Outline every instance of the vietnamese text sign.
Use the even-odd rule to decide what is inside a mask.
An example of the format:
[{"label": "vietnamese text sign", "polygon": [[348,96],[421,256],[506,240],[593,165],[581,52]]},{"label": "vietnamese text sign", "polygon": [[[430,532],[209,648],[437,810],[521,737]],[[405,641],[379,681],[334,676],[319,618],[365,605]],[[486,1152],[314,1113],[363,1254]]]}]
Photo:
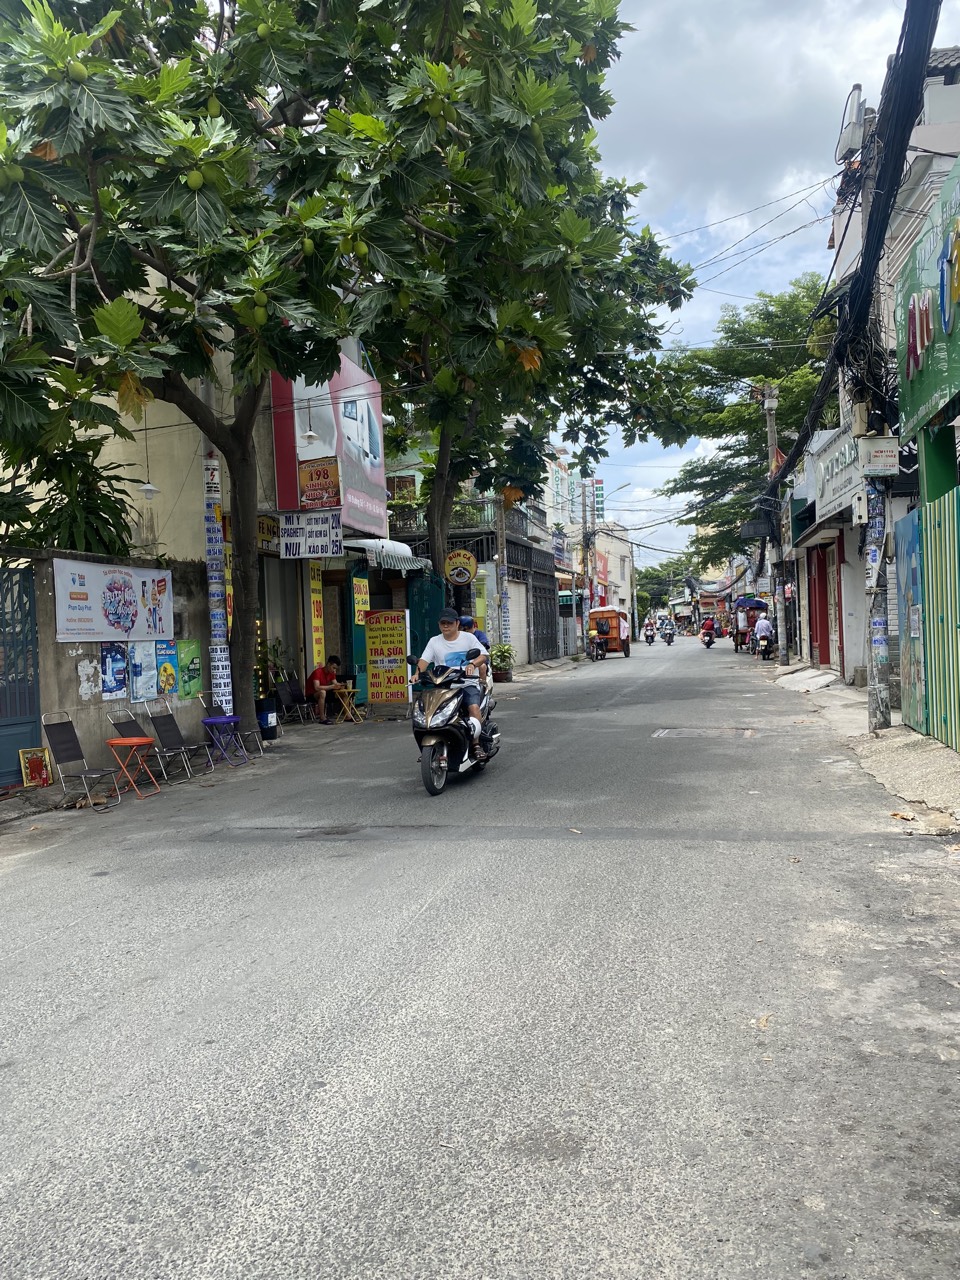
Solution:
[{"label": "vietnamese text sign", "polygon": [[367,578],[358,576],[354,578],[353,587],[354,591],[355,625],[364,626],[366,622],[366,617],[370,607],[369,582]]},{"label": "vietnamese text sign", "polygon": [[177,644],[178,665],[180,684],[180,698],[189,699],[198,696],[202,689],[202,676],[200,650],[200,643],[196,640],[180,640]]},{"label": "vietnamese text sign", "polygon": [[410,699],[410,677],[406,659],[409,648],[409,613],[405,611],[377,611],[366,613],[366,654],[369,703],[392,703],[406,706]]},{"label": "vietnamese text sign", "polygon": [[849,431],[841,431],[832,437],[813,457],[816,482],[816,517],[818,521],[843,509],[852,503],[853,494],[861,487],[862,476],[858,443]]},{"label": "vietnamese text sign", "polygon": [[157,686],[159,696],[172,696],[178,694],[180,685],[178,653],[176,641],[161,641],[156,644]]},{"label": "vietnamese text sign", "polygon": [[325,647],[322,585],[322,575],[320,565],[310,561],[308,568],[310,626],[312,653],[312,670],[325,662],[324,646]]},{"label": "vietnamese text sign", "polygon": [[445,579],[455,585],[465,586],[472,582],[477,575],[478,565],[476,558],[469,550],[459,548],[450,551],[445,557],[444,572]]},{"label": "vietnamese text sign", "polygon": [[332,457],[300,462],[298,468],[300,507],[305,510],[341,507],[339,468],[336,457]]},{"label": "vietnamese text sign", "polygon": [[172,577],[169,571],[152,568],[136,568],[67,560],[53,559],[56,608],[57,641],[88,641],[153,639],[173,635]]},{"label": "vietnamese text sign", "polygon": [[899,475],[899,440],[894,437],[879,437],[858,439],[859,457],[862,475],[866,477],[895,476]]},{"label": "vietnamese text sign", "polygon": [[280,558],[293,559],[320,559],[343,555],[340,511],[336,510],[310,512],[302,511],[280,513]]}]

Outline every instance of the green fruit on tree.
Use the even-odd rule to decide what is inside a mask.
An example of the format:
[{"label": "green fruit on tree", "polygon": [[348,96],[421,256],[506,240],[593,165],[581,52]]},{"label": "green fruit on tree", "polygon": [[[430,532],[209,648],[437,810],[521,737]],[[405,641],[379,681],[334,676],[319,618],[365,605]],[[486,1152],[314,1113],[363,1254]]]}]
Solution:
[{"label": "green fruit on tree", "polygon": [[198,192],[204,185],[204,176],[200,170],[195,169],[189,171],[186,176],[186,184],[191,191]]},{"label": "green fruit on tree", "polygon": [[67,73],[70,79],[73,83],[80,84],[85,83],[88,78],[88,72],[85,66],[77,60],[71,60],[67,65]]},{"label": "green fruit on tree", "polygon": [[427,106],[427,112],[431,117],[436,119],[442,114],[443,108],[442,103],[437,99],[435,98],[428,101]]},{"label": "green fruit on tree", "polygon": [[369,253],[369,249],[367,245],[363,240],[358,240],[355,246],[355,253],[360,258],[366,258]]},{"label": "green fruit on tree", "polygon": [[257,36],[261,41],[265,41],[269,38],[270,32],[270,26],[266,23],[260,23],[257,27],[256,32]]},{"label": "green fruit on tree", "polygon": [[534,122],[531,126],[531,134],[534,140],[538,145],[542,143],[543,139],[542,128],[538,123]]},{"label": "green fruit on tree", "polygon": [[207,102],[207,113],[210,118],[219,118],[222,114],[222,107],[219,101],[215,95],[211,95]]},{"label": "green fruit on tree", "polygon": [[19,184],[24,181],[25,175],[23,168],[19,164],[13,163],[6,167],[6,172],[11,184]]},{"label": "green fruit on tree", "polygon": [[203,177],[205,183],[215,184],[219,175],[219,169],[216,163],[212,162],[207,162],[201,165],[200,171]]},{"label": "green fruit on tree", "polygon": [[253,295],[253,300],[256,307],[265,308],[269,300],[267,293],[262,290],[257,290]]},{"label": "green fruit on tree", "polygon": [[253,313],[254,321],[257,327],[262,327],[268,321],[268,313],[266,307],[258,305],[254,309]]},{"label": "green fruit on tree", "polygon": [[506,342],[501,338],[496,339],[496,345],[497,349],[501,354],[505,352],[506,348]]},{"label": "green fruit on tree", "polygon": [[411,295],[405,290],[401,290],[397,296],[397,302],[402,311],[406,311],[409,310],[411,303]]},{"label": "green fruit on tree", "polygon": [[343,236],[339,242],[339,249],[342,254],[350,254],[353,250],[353,242],[352,238],[348,236]]},{"label": "green fruit on tree", "polygon": [[313,255],[315,251],[315,244],[312,238],[308,237],[304,237],[301,243],[302,252],[305,257],[309,257]]},{"label": "green fruit on tree", "polygon": [[455,121],[457,114],[455,108],[449,104],[444,104],[442,108],[442,115],[444,120],[451,123]]}]

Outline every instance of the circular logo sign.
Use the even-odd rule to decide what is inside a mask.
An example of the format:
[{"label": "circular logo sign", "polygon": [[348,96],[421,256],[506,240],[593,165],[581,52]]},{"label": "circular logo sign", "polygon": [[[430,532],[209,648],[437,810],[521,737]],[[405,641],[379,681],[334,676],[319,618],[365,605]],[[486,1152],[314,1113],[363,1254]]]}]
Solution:
[{"label": "circular logo sign", "polygon": [[475,579],[478,571],[477,561],[473,554],[464,549],[457,549],[448,553],[445,560],[444,571],[446,579],[454,585],[463,586],[467,585]]}]

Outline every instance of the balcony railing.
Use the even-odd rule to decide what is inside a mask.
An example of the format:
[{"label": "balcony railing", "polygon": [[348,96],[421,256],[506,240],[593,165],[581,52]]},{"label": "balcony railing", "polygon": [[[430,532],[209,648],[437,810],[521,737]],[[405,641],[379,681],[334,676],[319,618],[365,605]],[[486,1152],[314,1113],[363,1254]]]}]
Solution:
[{"label": "balcony railing", "polygon": [[[497,503],[492,499],[462,500],[455,502],[451,518],[451,530],[495,530],[497,521]],[[426,532],[426,520],[424,507],[406,502],[390,501],[388,505],[391,532],[399,534],[417,534]],[[530,537],[531,522],[527,512],[515,506],[505,512],[506,531],[522,538]],[[542,535],[546,536],[546,527],[544,523]],[[538,529],[533,536],[539,538]]]}]

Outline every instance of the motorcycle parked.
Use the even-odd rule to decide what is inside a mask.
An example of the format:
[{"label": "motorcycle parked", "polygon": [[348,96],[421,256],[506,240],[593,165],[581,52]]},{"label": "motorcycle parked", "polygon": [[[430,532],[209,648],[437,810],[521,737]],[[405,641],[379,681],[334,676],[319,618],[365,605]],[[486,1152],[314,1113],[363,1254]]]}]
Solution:
[{"label": "motorcycle parked", "polygon": [[[421,779],[429,795],[440,795],[450,773],[481,772],[500,747],[499,726],[490,718],[496,703],[488,690],[482,690],[480,705],[482,727],[479,742],[484,755],[480,760],[471,758],[470,750],[473,740],[463,699],[463,676],[460,668],[437,666],[419,675],[421,690],[415,697],[412,715],[413,732],[420,750]],[[466,654],[470,661],[480,656],[482,650],[474,649]],[[412,656],[407,659],[409,665],[415,668],[418,660]]]},{"label": "motorcycle parked", "polygon": [[757,647],[761,660],[766,661],[772,656],[773,650],[773,645],[771,637],[765,635],[758,638],[757,643]]}]

